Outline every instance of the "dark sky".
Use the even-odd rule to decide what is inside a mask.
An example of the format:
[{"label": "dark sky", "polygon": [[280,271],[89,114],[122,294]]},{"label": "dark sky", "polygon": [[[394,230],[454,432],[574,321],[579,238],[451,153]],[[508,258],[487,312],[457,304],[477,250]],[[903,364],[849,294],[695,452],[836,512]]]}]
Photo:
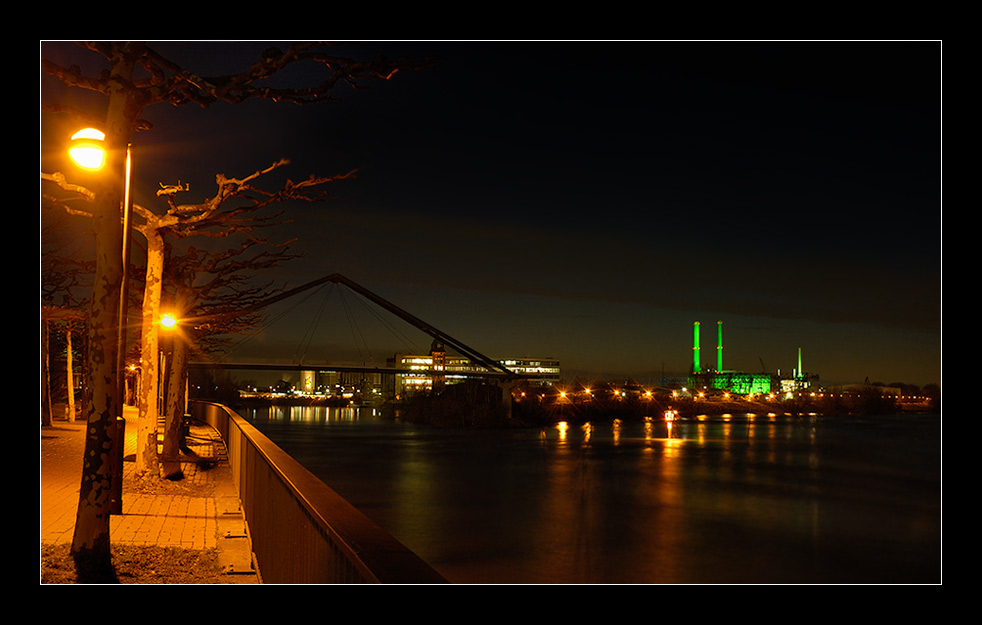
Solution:
[{"label": "dark sky", "polygon": [[[259,101],[205,108],[158,105],[144,112],[155,128],[134,138],[138,187],[154,191],[158,182],[188,181],[203,197],[214,193],[214,173],[241,176],[283,157],[292,160],[286,174],[295,179],[359,169],[358,179],[335,184],[333,203],[287,207],[295,223],[279,232],[306,255],[268,278],[290,288],[338,271],[490,357],[555,356],[569,375],[652,377],[689,368],[692,322],[702,321],[704,358],[713,358],[716,321],[723,321],[726,368],[791,372],[800,346],[806,368],[828,382],[940,382],[941,266],[940,143],[941,45],[937,42],[376,42],[351,48],[351,54],[427,57],[438,64],[360,92],[340,91],[341,101],[305,107]],[[366,328],[317,316],[322,293],[271,311],[269,327],[239,349],[293,354],[316,317],[318,337],[304,351],[310,359],[330,358]],[[267,42],[164,42],[153,45],[176,62],[202,74],[242,69]],[[391,336],[377,350],[404,350]],[[136,200],[160,205],[146,190]],[[330,307],[346,304],[333,294]]]}]

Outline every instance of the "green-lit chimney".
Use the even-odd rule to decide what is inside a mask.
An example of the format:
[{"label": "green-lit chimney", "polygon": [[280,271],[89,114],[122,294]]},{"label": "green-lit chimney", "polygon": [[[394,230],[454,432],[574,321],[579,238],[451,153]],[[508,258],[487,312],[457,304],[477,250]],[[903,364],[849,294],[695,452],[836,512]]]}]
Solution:
[{"label": "green-lit chimney", "polygon": [[700,323],[698,322],[694,322],[693,331],[693,373],[701,373],[700,354]]},{"label": "green-lit chimney", "polygon": [[721,372],[723,369],[723,353],[722,330],[722,321],[718,321],[717,326],[717,363],[716,370]]}]

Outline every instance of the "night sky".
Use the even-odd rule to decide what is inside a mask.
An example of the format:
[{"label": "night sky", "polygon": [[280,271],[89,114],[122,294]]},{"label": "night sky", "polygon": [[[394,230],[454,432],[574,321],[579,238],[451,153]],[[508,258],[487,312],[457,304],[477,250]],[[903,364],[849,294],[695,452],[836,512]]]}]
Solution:
[{"label": "night sky", "polygon": [[[703,361],[714,363],[716,321],[723,321],[725,368],[790,373],[801,347],[805,368],[827,382],[941,383],[941,218],[940,149],[941,43],[935,42],[374,42],[350,48],[350,55],[429,58],[437,64],[361,91],[340,90],[340,101],[302,107],[259,101],[202,108],[158,105],[143,111],[155,128],[134,136],[136,202],[164,208],[153,195],[159,183],[189,182],[188,202],[212,195],[215,172],[240,177],[284,157],[292,161],[284,173],[294,179],[359,170],[357,179],[332,184],[332,203],[283,207],[294,222],[276,231],[305,256],[260,279],[289,289],[337,271],[493,358],[529,356],[558,358],[567,377],[651,379],[688,370],[693,321],[703,322]],[[316,317],[326,290],[271,308],[269,325],[228,357],[247,361],[256,352],[288,359],[301,348],[309,359],[353,360],[353,337],[370,333],[371,314],[352,326],[344,309],[354,299],[332,291],[323,317]],[[241,70],[270,42],[162,42],[153,46],[176,62],[203,74]],[[371,349],[375,361],[407,348],[390,334]],[[67,43],[41,45],[54,58],[90,56]],[[62,121],[42,118],[42,170],[49,138]],[[316,318],[316,339],[300,347]],[[42,98],[54,89],[42,74]]]}]

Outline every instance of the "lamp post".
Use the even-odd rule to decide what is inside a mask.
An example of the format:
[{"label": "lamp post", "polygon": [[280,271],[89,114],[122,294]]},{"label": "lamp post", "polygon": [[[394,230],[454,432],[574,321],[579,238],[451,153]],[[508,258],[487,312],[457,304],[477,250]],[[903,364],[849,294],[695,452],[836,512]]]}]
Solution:
[{"label": "lamp post", "polygon": [[[119,412],[114,433],[112,487],[110,514],[122,514],[122,472],[125,437],[125,422],[123,411],[125,392],[125,359],[126,341],[130,228],[131,146],[127,143],[125,163],[124,194],[121,210],[122,214],[122,267],[119,306],[117,315],[116,376],[115,402]],[[72,137],[69,153],[73,161],[80,167],[89,171],[99,171],[106,161],[105,134],[97,129],[86,128],[77,132]]]}]

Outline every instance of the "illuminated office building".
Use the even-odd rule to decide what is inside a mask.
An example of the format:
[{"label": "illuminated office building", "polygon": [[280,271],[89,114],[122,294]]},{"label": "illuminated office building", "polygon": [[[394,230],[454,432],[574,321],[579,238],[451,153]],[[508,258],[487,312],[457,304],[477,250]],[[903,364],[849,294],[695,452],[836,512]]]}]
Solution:
[{"label": "illuminated office building", "polygon": [[[445,385],[460,383],[478,373],[487,373],[487,368],[474,363],[466,357],[448,354],[442,344],[434,341],[430,354],[396,354],[388,360],[388,367],[404,371],[391,376],[393,385],[388,391],[395,396],[438,389]],[[560,364],[558,360],[538,358],[512,358],[497,361],[509,370],[526,378],[533,384],[552,384],[558,381],[560,376]]]}]

